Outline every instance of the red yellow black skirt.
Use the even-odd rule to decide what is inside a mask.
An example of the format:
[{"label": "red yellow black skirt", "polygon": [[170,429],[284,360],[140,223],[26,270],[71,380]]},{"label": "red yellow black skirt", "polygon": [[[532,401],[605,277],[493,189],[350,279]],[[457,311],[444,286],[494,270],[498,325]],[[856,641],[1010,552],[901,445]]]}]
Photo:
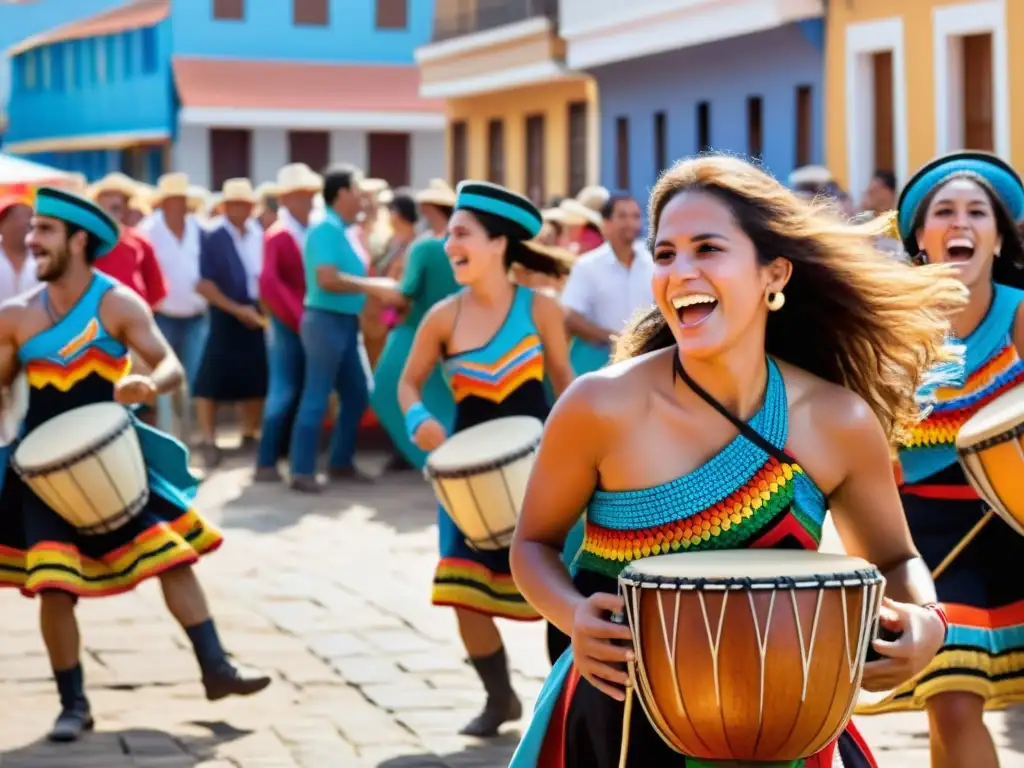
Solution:
[{"label": "red yellow black skirt", "polygon": [[195,563],[201,556],[218,548],[222,542],[222,534],[180,498],[173,499],[152,487],[148,504],[137,517],[116,531],[97,535],[82,535],[36,496],[12,471],[8,470],[0,500],[0,587],[17,587],[28,597],[47,590],[60,590],[83,598],[108,596],[131,590],[141,582],[174,568]]},{"label": "red yellow black skirt", "polygon": [[[950,623],[945,645],[921,673],[877,703],[859,705],[858,715],[923,709],[930,697],[947,692],[972,693],[984,699],[986,709],[995,710],[1024,701],[1024,581],[1020,576],[1020,563],[1024,562],[1024,540],[996,515],[936,580],[936,590]],[[984,509],[975,492],[966,484],[957,466],[920,484],[901,487],[901,495],[914,542],[931,569],[936,568],[981,518]]]}]

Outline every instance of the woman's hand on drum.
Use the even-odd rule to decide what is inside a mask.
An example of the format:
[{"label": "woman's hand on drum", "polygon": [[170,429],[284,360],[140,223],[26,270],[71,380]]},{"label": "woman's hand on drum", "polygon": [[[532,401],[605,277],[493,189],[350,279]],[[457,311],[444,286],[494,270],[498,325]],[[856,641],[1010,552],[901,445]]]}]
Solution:
[{"label": "woman's hand on drum", "polygon": [[418,447],[427,452],[431,452],[440,446],[447,438],[447,433],[443,426],[435,419],[426,419],[416,430],[414,437],[414,442]]},{"label": "woman's hand on drum", "polygon": [[885,597],[880,611],[879,620],[881,627],[901,635],[898,639],[891,641],[875,639],[872,647],[885,658],[865,664],[862,686],[867,691],[885,691],[895,688],[921,671],[934,657],[944,643],[946,631],[943,621],[934,611],[918,605],[896,602]]},{"label": "woman's hand on drum", "polygon": [[115,386],[114,396],[116,401],[124,405],[142,404],[151,405],[155,400],[158,393],[158,388],[150,377],[136,374],[132,374],[121,379]]},{"label": "woman's hand on drum", "polygon": [[607,617],[607,613],[620,613],[624,607],[622,597],[612,594],[598,593],[593,595],[580,605],[574,617],[571,637],[574,661],[579,672],[591,685],[617,701],[625,701],[624,687],[628,684],[628,675],[622,665],[633,660],[630,628],[626,625],[613,622]]}]

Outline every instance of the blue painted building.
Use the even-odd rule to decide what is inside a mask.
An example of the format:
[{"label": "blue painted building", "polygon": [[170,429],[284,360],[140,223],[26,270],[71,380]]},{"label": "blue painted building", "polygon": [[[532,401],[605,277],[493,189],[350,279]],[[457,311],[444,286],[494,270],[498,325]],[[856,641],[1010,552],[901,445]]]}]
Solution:
[{"label": "blue painted building", "polygon": [[727,4],[710,0],[689,0],[668,13],[660,0],[561,0],[561,36],[566,40],[568,66],[586,71],[597,81],[600,107],[601,181],[607,187],[627,189],[644,202],[660,172],[678,159],[710,148],[757,157],[782,181],[797,166],[820,163],[823,156],[823,6],[821,0],[739,0]]},{"label": "blue painted building", "polygon": [[109,11],[25,40],[11,52],[14,71],[7,150],[93,178],[118,169],[148,183],[169,169],[187,172],[194,183],[215,189],[227,178],[244,175],[257,183],[272,179],[283,164],[301,160],[317,168],[337,159],[352,162],[396,185],[423,185],[443,171],[443,105],[420,98],[413,50],[431,36],[432,0],[135,0]]}]

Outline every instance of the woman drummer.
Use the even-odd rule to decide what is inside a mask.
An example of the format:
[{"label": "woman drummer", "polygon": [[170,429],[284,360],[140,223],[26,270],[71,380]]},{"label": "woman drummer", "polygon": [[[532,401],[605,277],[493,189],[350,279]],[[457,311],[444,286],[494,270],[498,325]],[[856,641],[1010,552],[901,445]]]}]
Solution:
[{"label": "woman drummer", "polygon": [[[617,350],[619,363],[580,378],[554,407],[543,437],[510,554],[515,580],[528,602],[573,639],[542,692],[536,716],[511,765],[550,768],[618,766],[622,721],[629,629],[608,619],[624,607],[616,593],[616,575],[632,560],[657,553],[762,547],[817,549],[826,510],[831,509],[848,552],[877,564],[888,582],[882,623],[902,635],[896,642],[874,642],[884,659],[865,665],[864,686],[886,689],[912,676],[930,660],[944,638],[944,620],[937,606],[929,571],[912,544],[890,469],[890,441],[904,434],[916,416],[915,391],[927,368],[950,357],[942,343],[947,326],[939,314],[964,302],[963,290],[943,267],[918,268],[894,262],[873,248],[872,238],[883,225],[848,225],[835,212],[800,199],[765,173],[738,159],[713,155],[682,161],[663,175],[651,195],[650,214],[655,268],[652,287],[657,307],[626,330]],[[657,735],[646,717],[632,717],[628,767],[679,765],[679,757]],[[573,580],[559,558],[566,535],[583,507],[588,509],[584,544]],[[873,765],[865,747],[851,731],[838,741],[846,768]],[[834,746],[800,765],[833,765]]]},{"label": "woman drummer", "polygon": [[[1024,188],[1018,175],[1002,161],[984,153],[962,152],[936,159],[917,172],[901,193],[898,212],[900,234],[905,248],[918,264],[951,263],[971,296],[968,305],[951,316],[952,331],[966,348],[962,385],[938,391],[938,402],[921,423],[914,425],[900,445],[901,495],[913,538],[930,568],[936,568],[978,523],[984,511],[957,461],[955,442],[959,428],[983,406],[1024,381],[1024,315],[1019,308],[1024,297],[1024,251],[1015,221],[1024,216]],[[1024,540],[998,518],[991,519],[936,578],[936,589],[950,619],[950,632],[943,648],[919,677],[900,687],[880,703],[862,709],[864,714],[925,709],[929,713],[932,766],[986,768],[999,765],[996,750],[982,717],[985,709],[999,709],[1024,700],[1024,582],[1020,577],[1020,563],[1024,561]]]},{"label": "woman drummer", "polygon": [[[526,199],[499,186],[467,180],[459,185],[455,210],[449,224],[445,250],[462,291],[434,305],[420,325],[397,391],[410,437],[424,452],[436,449],[447,437],[446,429],[422,402],[424,387],[439,360],[444,362],[456,403],[455,432],[502,417],[530,415],[543,420],[549,411],[543,380],[547,371],[558,395],[572,382],[561,309],[555,300],[512,282],[508,276],[512,265],[519,264],[530,270],[556,275],[567,270],[566,264],[532,249],[527,242],[538,234],[542,224],[540,212]],[[433,604],[454,607],[464,645],[488,695],[484,710],[462,730],[465,735],[494,736],[501,724],[521,717],[521,705],[511,686],[505,651],[493,617],[530,621],[540,618],[517,591],[509,571],[508,550],[484,551],[471,548],[451,518],[441,510],[439,516],[441,558],[434,577]]]}]

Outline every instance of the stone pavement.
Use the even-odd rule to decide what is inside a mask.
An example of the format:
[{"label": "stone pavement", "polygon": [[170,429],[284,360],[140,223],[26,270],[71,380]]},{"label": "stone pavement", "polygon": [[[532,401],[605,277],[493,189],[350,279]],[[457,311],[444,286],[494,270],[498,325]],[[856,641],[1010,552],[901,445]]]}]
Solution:
[{"label": "stone pavement", "polygon": [[[226,644],[238,658],[274,671],[275,683],[260,696],[211,704],[204,700],[187,640],[164,610],[157,585],[149,583],[130,595],[82,603],[80,610],[85,648],[84,665],[99,730],[78,745],[60,746],[38,742],[55,714],[55,694],[36,625],[35,604],[9,591],[0,594],[0,768],[378,768],[506,767],[517,737],[516,730],[490,744],[453,735],[481,704],[482,692],[463,656],[451,612],[429,606],[429,584],[436,548],[432,493],[417,474],[394,475],[375,487],[342,486],[320,497],[300,497],[276,487],[249,486],[250,471],[236,462],[210,477],[201,490],[201,508],[229,534],[223,549],[198,566]],[[901,715],[859,720],[883,768],[928,766],[926,724],[920,715]],[[503,624],[517,689],[531,705],[547,670],[541,625]],[[1024,766],[1024,714],[1012,713],[989,717],[1002,749],[1003,767]]]}]

